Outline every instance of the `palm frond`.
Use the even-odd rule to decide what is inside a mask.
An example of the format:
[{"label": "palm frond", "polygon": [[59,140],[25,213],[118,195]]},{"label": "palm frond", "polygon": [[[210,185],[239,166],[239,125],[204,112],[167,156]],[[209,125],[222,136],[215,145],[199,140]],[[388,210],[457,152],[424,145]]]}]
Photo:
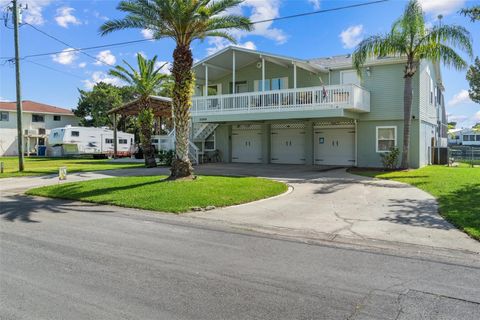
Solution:
[{"label": "palm frond", "polygon": [[454,47],[458,48],[468,54],[469,58],[473,58],[473,50],[471,42],[472,40],[471,36],[468,30],[462,26],[452,25],[444,25],[435,27],[418,43],[418,47],[424,46],[428,46],[432,44],[442,43],[450,45]]}]

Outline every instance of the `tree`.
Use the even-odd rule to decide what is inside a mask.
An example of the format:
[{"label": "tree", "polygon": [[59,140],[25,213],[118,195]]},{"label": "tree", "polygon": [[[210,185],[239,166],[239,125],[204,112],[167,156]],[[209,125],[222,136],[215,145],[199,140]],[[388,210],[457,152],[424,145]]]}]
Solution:
[{"label": "tree", "polygon": [[353,63],[359,74],[367,59],[389,56],[400,56],[406,59],[404,71],[404,124],[401,168],[408,168],[411,120],[412,116],[412,94],[413,78],[417,71],[421,59],[441,62],[446,65],[459,69],[465,69],[468,63],[451,47],[456,47],[464,51],[472,58],[472,47],[470,34],[464,27],[453,25],[445,25],[435,26],[430,29],[426,27],[422,8],[416,0],[411,0],[407,5],[403,14],[392,26],[388,34],[370,36],[359,43],[352,57]]},{"label": "tree", "polygon": [[150,60],[145,59],[141,54],[137,54],[137,58],[138,70],[137,70],[124,60],[125,67],[118,65],[109,71],[109,74],[118,78],[124,81],[134,88],[141,110],[138,115],[138,124],[140,131],[140,139],[144,153],[145,163],[146,167],[155,167],[156,165],[154,150],[151,144],[151,139],[154,116],[151,106],[151,100],[150,96],[156,93],[166,76],[160,72],[161,68],[156,67],[157,56]]},{"label": "tree", "polygon": [[447,125],[447,127],[449,131],[455,129],[456,127],[457,122],[448,122]]},{"label": "tree", "polygon": [[173,39],[176,44],[173,54],[173,61],[172,74],[174,79],[173,96],[172,94],[176,139],[176,155],[171,167],[171,179],[193,176],[193,170],[188,156],[189,150],[189,132],[190,110],[192,102],[191,98],[194,90],[194,76],[192,70],[193,61],[191,49],[192,42],[198,39],[202,40],[209,36],[226,38],[234,43],[234,38],[228,33],[229,29],[251,30],[252,25],[249,19],[241,16],[227,13],[227,10],[239,5],[244,0],[132,0],[128,1],[121,1],[117,8],[127,14],[124,18],[107,21],[100,29],[102,35],[119,30],[134,28],[139,29],[147,29],[152,31],[154,39],[169,38]]},{"label": "tree", "polygon": [[469,8],[465,8],[460,11],[461,14],[470,18],[472,22],[479,21],[480,21],[480,5],[477,5]]},{"label": "tree", "polygon": [[469,96],[472,100],[473,101],[477,103],[480,103],[480,61],[479,57],[476,57],[474,64],[470,66],[468,72],[467,70],[466,78],[469,83],[470,88],[469,91]]},{"label": "tree", "polygon": [[93,87],[91,91],[79,90],[80,97],[76,109],[73,110],[74,114],[81,119],[79,123],[83,126],[92,126],[96,127],[107,126],[112,126],[113,124],[107,113],[110,109],[120,106],[122,103],[122,98],[118,88],[112,85],[101,82]]}]

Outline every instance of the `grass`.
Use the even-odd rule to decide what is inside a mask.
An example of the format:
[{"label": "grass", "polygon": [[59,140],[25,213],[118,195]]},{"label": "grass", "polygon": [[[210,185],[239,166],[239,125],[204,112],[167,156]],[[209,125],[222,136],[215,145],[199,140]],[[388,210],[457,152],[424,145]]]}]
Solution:
[{"label": "grass", "polygon": [[466,166],[458,167],[432,166],[428,166],[420,169],[405,171],[385,172],[369,170],[362,171],[359,169],[351,172],[366,176],[403,182],[410,184],[431,194],[438,199],[440,213],[445,219],[474,238],[480,241],[480,168],[470,168]]},{"label": "grass", "polygon": [[250,177],[200,176],[194,181],[167,181],[161,175],[151,177],[128,177],[110,178],[63,184],[32,189],[26,194],[33,195],[84,201],[97,203],[165,212],[179,213],[189,211],[194,207],[205,207],[210,206],[221,207],[239,204],[274,196],[285,192],[288,187],[283,183],[266,179]]},{"label": "grass", "polygon": [[22,173],[18,171],[18,159],[15,157],[0,157],[0,162],[4,162],[4,174],[0,173],[0,178],[18,177],[25,176],[34,176],[58,173],[58,167],[67,167],[67,172],[74,172],[93,171],[142,167],[143,163],[112,163],[107,159],[70,158],[53,158],[37,157],[25,158],[25,169]]}]

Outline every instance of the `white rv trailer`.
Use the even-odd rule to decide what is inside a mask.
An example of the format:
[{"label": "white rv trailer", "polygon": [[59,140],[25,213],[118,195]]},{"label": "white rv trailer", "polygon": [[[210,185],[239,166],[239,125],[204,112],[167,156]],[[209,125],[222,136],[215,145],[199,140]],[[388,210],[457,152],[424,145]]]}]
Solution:
[{"label": "white rv trailer", "polygon": [[[52,156],[93,155],[94,158],[105,157],[113,157],[114,149],[113,131],[105,127],[98,128],[94,127],[79,127],[66,125],[65,127],[52,129],[49,135],[48,142],[48,148],[47,153]],[[124,157],[131,156],[134,150],[134,135],[118,131],[117,134],[117,156]]]}]

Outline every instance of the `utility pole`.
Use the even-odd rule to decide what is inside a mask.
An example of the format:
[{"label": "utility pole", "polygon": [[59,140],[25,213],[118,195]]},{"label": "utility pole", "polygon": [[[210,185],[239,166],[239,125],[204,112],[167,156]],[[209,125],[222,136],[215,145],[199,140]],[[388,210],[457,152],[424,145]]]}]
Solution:
[{"label": "utility pole", "polygon": [[22,109],[21,83],[20,80],[20,64],[19,41],[19,8],[16,0],[12,0],[13,10],[14,37],[15,57],[15,64],[16,86],[16,97],[17,119],[18,150],[19,171],[24,171],[24,161],[23,140],[22,117],[23,116]]}]

